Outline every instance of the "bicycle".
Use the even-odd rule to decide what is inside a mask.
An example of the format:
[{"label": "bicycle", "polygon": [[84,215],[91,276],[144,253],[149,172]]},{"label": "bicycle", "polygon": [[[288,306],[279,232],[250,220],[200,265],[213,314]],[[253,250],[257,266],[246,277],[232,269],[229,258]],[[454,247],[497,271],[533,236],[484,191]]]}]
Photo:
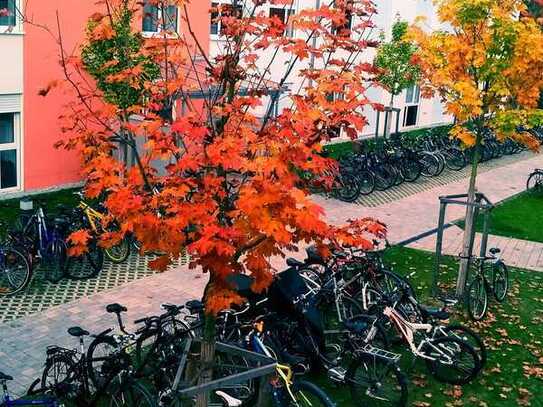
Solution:
[{"label": "bicycle", "polygon": [[[278,363],[276,366],[276,377],[270,380],[272,388],[271,397],[273,407],[289,407],[293,406],[302,407],[316,407],[320,406],[327,407],[335,407],[335,405],[326,393],[313,383],[303,380],[293,380],[293,371],[290,366]],[[254,352],[260,353],[272,359],[277,359],[259,337],[264,333],[264,323],[260,321],[254,324],[254,328],[247,338],[248,344]],[[223,407],[238,407],[248,405],[241,400],[231,396],[223,390],[218,390],[214,393],[223,401]]]},{"label": "bicycle", "polygon": [[[59,216],[48,222],[44,211],[43,206],[39,205],[32,215],[24,222],[23,220],[19,230],[13,230],[8,232],[8,244],[24,254],[32,269],[37,259],[42,265],[49,266],[45,271],[45,278],[53,283],[57,283],[66,275],[67,257],[67,246],[64,239],[70,221],[65,217]],[[30,280],[26,281],[27,286]]]},{"label": "bicycle", "polygon": [[[93,234],[97,237],[107,232],[103,225],[105,215],[97,210],[91,207],[89,203],[85,201],[83,193],[79,192],[73,193],[80,198],[80,202],[78,203],[77,208],[80,211],[84,221],[84,226],[89,226]],[[131,243],[129,238],[125,236],[116,244],[103,250],[107,258],[114,263],[118,264],[124,262],[129,257],[131,250]],[[117,229],[116,225],[112,223],[111,227],[113,230]]]},{"label": "bicycle", "polygon": [[[0,296],[4,296],[16,294],[25,288],[31,280],[32,276],[32,269],[29,263],[28,258],[19,251],[12,247],[3,243],[0,243]],[[0,228],[4,226],[1,221],[0,223]]]},{"label": "bicycle", "polygon": [[[72,336],[78,338],[80,349],[68,349],[55,346],[47,347],[47,358],[41,381],[42,385],[41,392],[52,392],[57,398],[71,402],[75,402],[77,406],[90,407],[98,406],[106,396],[110,406],[138,406],[155,407],[154,400],[143,385],[133,378],[131,367],[130,356],[124,351],[112,352],[102,359],[99,381],[93,370],[93,360],[88,358],[84,345],[84,337],[89,336],[89,332],[79,327],[70,327],[67,332]],[[100,340],[100,335],[95,337],[95,341]],[[118,341],[123,342],[125,338],[120,337]]]},{"label": "bicycle", "polygon": [[[490,256],[480,257],[473,257],[475,273],[466,290],[466,298],[468,314],[472,320],[479,321],[485,318],[488,307],[488,293],[492,292],[497,302],[503,302],[507,296],[509,285],[508,269],[501,259],[500,254],[501,250],[498,248],[492,248],[489,250]],[[490,281],[487,275],[489,268],[492,272]],[[490,266],[486,265],[490,262]]]},{"label": "bicycle", "polygon": [[26,400],[24,399],[13,399],[8,391],[7,382],[13,380],[12,376],[0,372],[0,385],[2,388],[2,395],[0,398],[0,407],[15,407],[32,406],[55,407],[63,407],[63,404],[60,403],[53,397],[45,395],[38,396],[38,398],[34,398]]},{"label": "bicycle", "polygon": [[538,193],[538,194],[543,192],[543,169],[535,169],[529,176],[527,180],[526,187],[526,191],[534,193]]}]

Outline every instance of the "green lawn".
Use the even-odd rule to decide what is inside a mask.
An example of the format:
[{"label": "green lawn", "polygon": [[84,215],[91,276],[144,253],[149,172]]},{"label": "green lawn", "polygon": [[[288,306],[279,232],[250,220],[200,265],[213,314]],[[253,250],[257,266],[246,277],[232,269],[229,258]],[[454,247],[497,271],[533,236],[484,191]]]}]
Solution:
[{"label": "green lawn", "polygon": [[[511,270],[511,278],[512,288],[508,299],[505,304],[490,303],[487,321],[475,324],[467,321],[463,315],[457,314],[454,318],[478,331],[484,340],[488,349],[488,361],[484,372],[472,383],[463,387],[453,395],[454,386],[440,384],[427,374],[424,363],[417,362],[409,376],[409,405],[418,407],[443,406],[447,407],[460,406],[486,407],[505,406],[543,406],[543,274],[518,270]],[[420,298],[427,296],[430,287],[433,255],[425,252],[404,248],[392,248],[386,255],[387,262],[393,266],[395,270],[405,275],[416,272],[412,279]],[[331,387],[324,378],[315,379],[325,387],[336,400],[339,407],[349,407],[356,405],[352,403],[348,389]],[[441,272],[442,288],[452,288],[455,282],[456,260],[446,257]],[[409,354],[402,352],[402,367],[407,369],[410,365],[411,359]]]},{"label": "green lawn", "polygon": [[[525,192],[505,201],[497,206],[491,213],[490,233],[496,235],[509,237],[539,242],[543,242],[543,195]],[[482,233],[483,223],[482,215],[480,216],[477,223],[477,231]],[[460,227],[464,226],[464,222],[458,222]]]},{"label": "green lawn", "polygon": [[[72,194],[79,189],[66,189],[58,191],[32,195],[27,198],[31,199],[34,203],[34,208],[37,208],[37,203],[43,203],[45,211],[54,212],[59,205],[65,205],[68,207],[74,207],[78,200],[79,199]],[[15,198],[17,199],[0,200],[0,220],[12,223],[18,218],[19,212],[19,203],[22,198]]]}]

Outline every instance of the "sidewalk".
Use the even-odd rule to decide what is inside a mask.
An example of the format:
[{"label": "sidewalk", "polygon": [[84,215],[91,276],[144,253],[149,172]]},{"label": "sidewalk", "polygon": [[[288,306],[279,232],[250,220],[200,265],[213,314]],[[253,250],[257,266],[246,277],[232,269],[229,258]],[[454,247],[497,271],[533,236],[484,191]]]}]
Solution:
[{"label": "sidewalk", "polygon": [[[543,243],[522,240],[499,236],[489,235],[488,240],[487,248],[497,247],[501,249],[501,258],[507,266],[538,271],[543,271]],[[442,254],[456,256],[462,251],[462,244],[463,230],[457,226],[453,226],[444,230]],[[436,238],[435,234],[408,245],[408,247],[433,252],[435,252]],[[479,255],[481,239],[481,234],[477,233],[475,239],[473,253]]]},{"label": "sidewalk", "polygon": [[[115,325],[114,317],[105,313],[105,305],[118,301],[127,307],[126,321],[130,322],[143,316],[160,312],[159,305],[164,302],[182,303],[189,299],[200,297],[208,277],[195,271],[188,271],[187,266],[180,266],[176,270],[134,281],[128,284],[4,324],[0,324],[0,370],[17,378],[11,389],[22,392],[41,372],[45,358],[45,348],[53,344],[72,348],[77,342],[66,334],[66,329],[71,326],[80,325],[91,332],[98,332]],[[318,196],[313,197],[326,209],[328,218],[332,223],[341,224],[349,219],[368,216],[378,218],[389,226],[389,238],[391,242],[399,242],[437,227],[438,208],[438,196],[467,192],[467,178],[422,192],[397,201],[370,208],[354,204],[348,204]],[[524,190],[527,176],[535,167],[543,167],[543,154],[485,172],[480,175],[478,183],[481,191],[487,195],[491,201],[497,202]],[[520,262],[528,256],[528,264],[540,265],[542,258],[537,253],[540,247],[531,246],[526,242],[515,243],[510,248],[504,245],[504,252],[517,256]],[[458,241],[457,230],[451,229],[447,234],[447,250],[456,255],[454,243]],[[447,214],[447,222],[463,217],[464,209],[452,206]],[[432,250],[431,237],[414,244],[423,249]],[[284,260],[278,258],[278,268]]]}]

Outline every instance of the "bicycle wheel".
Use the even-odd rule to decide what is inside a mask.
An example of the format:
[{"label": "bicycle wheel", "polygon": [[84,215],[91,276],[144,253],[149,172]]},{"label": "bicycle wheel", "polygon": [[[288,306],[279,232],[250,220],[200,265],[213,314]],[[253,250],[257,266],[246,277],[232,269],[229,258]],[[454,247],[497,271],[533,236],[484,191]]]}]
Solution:
[{"label": "bicycle wheel", "polygon": [[153,407],[157,406],[155,400],[142,384],[136,381],[130,380],[131,381],[118,385],[114,385],[113,388],[106,397],[107,401],[102,405],[113,407],[124,407],[128,406],[139,407]]},{"label": "bicycle wheel", "polygon": [[47,246],[45,252],[45,266],[47,267],[46,274],[46,279],[53,283],[57,283],[66,275],[67,261],[67,247],[65,242],[60,239],[53,239]]},{"label": "bicycle wheel", "polygon": [[462,169],[466,166],[466,158],[464,153],[460,149],[454,148],[449,148],[444,151],[445,159],[445,164],[447,168],[451,170],[458,171]]},{"label": "bicycle wheel", "polygon": [[295,400],[289,397],[289,402],[286,406],[290,407],[335,407],[335,404],[325,392],[316,385],[310,382],[303,380],[296,380],[293,384],[291,389]]},{"label": "bicycle wheel", "polygon": [[401,172],[406,182],[414,182],[420,177],[421,173],[421,167],[418,161],[408,159],[402,162],[401,167]]},{"label": "bicycle wheel", "polygon": [[87,351],[87,369],[89,378],[95,386],[97,388],[101,387],[111,376],[111,372],[109,366],[110,355],[116,352],[118,346],[114,338],[107,336],[99,336],[91,342]]},{"label": "bicycle wheel", "polygon": [[5,296],[14,294],[21,291],[29,284],[32,275],[32,271],[29,263],[26,257],[18,251],[12,248],[6,247],[0,249],[0,296]]},{"label": "bicycle wheel", "polygon": [[499,302],[503,302],[507,296],[509,285],[508,270],[505,264],[501,261],[493,264],[492,271],[492,282],[493,292],[495,299]]},{"label": "bicycle wheel", "polygon": [[467,292],[467,305],[469,315],[472,320],[479,321],[483,319],[486,315],[487,310],[488,306],[488,294],[486,288],[486,284],[484,279],[481,275],[477,275],[471,282],[468,287]]},{"label": "bicycle wheel", "polygon": [[103,267],[104,254],[94,238],[89,244],[88,242],[87,253],[76,257],[69,257],[67,263],[66,272],[69,277],[74,280],[83,280],[96,277]]},{"label": "bicycle wheel", "polygon": [[358,180],[355,175],[351,174],[340,174],[337,179],[332,192],[335,197],[342,201],[347,202],[353,202],[357,200],[360,194],[361,187]]},{"label": "bicycle wheel", "polygon": [[367,353],[363,353],[350,365],[346,375],[346,381],[350,389],[353,406],[354,405],[362,407],[370,406],[391,406],[398,407],[407,405],[408,396],[407,379],[395,363],[387,359]]},{"label": "bicycle wheel", "polygon": [[529,177],[527,181],[526,187],[527,191],[535,193],[539,193],[543,192],[543,172],[533,172]]},{"label": "bicycle wheel", "polygon": [[419,162],[421,166],[421,174],[426,177],[431,177],[439,175],[441,168],[439,159],[434,155],[430,153],[426,152],[422,152],[420,157]]},{"label": "bicycle wheel", "polygon": [[124,237],[119,243],[109,248],[104,249],[104,253],[109,260],[117,264],[122,263],[127,260],[130,254],[131,250],[131,243],[128,238]]},{"label": "bicycle wheel", "polygon": [[463,341],[452,337],[440,337],[429,340],[421,350],[426,355],[434,359],[432,360],[426,359],[426,364],[429,371],[438,381],[449,384],[460,385],[468,383],[475,377],[480,370],[480,361],[475,351],[470,345]]},{"label": "bicycle wheel", "polygon": [[486,364],[487,356],[486,346],[480,336],[472,330],[462,325],[457,324],[447,325],[449,326],[440,327],[441,331],[447,336],[455,338],[463,341],[470,345],[474,350],[479,358],[480,362],[480,369],[482,370]]},{"label": "bicycle wheel", "polygon": [[75,364],[73,360],[64,353],[60,353],[47,359],[41,380],[41,393],[52,393],[56,397],[68,400],[74,400],[80,396],[82,391],[82,387],[76,377],[75,372]]},{"label": "bicycle wheel", "polygon": [[359,182],[360,186],[360,194],[363,195],[368,195],[372,193],[375,189],[375,178],[372,173],[366,170],[359,172],[356,176]]}]

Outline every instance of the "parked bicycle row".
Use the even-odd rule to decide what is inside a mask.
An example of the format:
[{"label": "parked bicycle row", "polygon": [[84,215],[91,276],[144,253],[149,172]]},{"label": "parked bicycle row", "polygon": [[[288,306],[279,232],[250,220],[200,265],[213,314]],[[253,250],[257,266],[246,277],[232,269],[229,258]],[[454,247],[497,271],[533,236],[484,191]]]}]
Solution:
[{"label": "parked bicycle row", "polygon": [[[426,135],[413,139],[405,137],[395,137],[383,141],[371,151],[361,144],[362,151],[344,156],[339,160],[340,171],[334,191],[337,198],[347,202],[354,202],[361,196],[369,195],[375,191],[383,191],[406,182],[415,182],[421,177],[436,177],[442,174],[445,168],[454,171],[461,170],[471,163],[474,152],[474,148],[463,149],[458,140],[451,139],[448,134],[440,131],[429,130]],[[484,162],[504,156],[516,154],[524,150],[524,146],[511,140],[499,142],[491,130],[486,131],[479,155],[479,162]],[[543,129],[531,129],[531,133],[543,142]]]},{"label": "parked bicycle row", "polygon": [[[484,343],[477,334],[465,326],[448,324],[450,314],[446,309],[457,301],[442,298],[442,308],[429,307],[420,302],[408,278],[395,273],[385,265],[379,252],[366,253],[352,249],[336,249],[330,258],[324,259],[315,248],[309,247],[305,261],[287,260],[288,269],[279,274],[265,295],[251,292],[252,279],[244,274],[233,277],[230,284],[247,300],[244,304],[222,312],[216,317],[216,339],[222,343],[276,360],[275,374],[261,378],[247,373],[261,368],[251,369],[252,363],[240,352],[216,356],[212,364],[202,364],[199,343],[205,325],[204,304],[196,299],[181,305],[163,304],[161,315],[145,317],[135,321],[133,330],[126,329],[125,320],[128,310],[120,304],[111,304],[105,309],[117,319],[117,326],[92,335],[82,327],[72,327],[67,332],[80,342],[77,349],[67,349],[55,346],[47,348],[45,368],[40,379],[29,390],[48,406],[73,403],[78,406],[112,405],[135,406],[192,406],[195,398],[185,390],[200,383],[202,375],[211,367],[214,379],[209,406],[256,406],[262,391],[269,388],[273,406],[335,406],[333,400],[321,389],[305,377],[308,372],[320,372],[333,384],[350,390],[352,399],[349,405],[367,407],[379,405],[404,406],[408,404],[408,372],[400,369],[400,360],[408,354],[424,363],[431,376],[441,382],[463,385],[475,379],[484,367],[487,358]],[[8,376],[0,374],[0,382],[6,383]],[[85,342],[90,335],[90,343],[87,348]]]},{"label": "parked bicycle row", "polygon": [[[55,215],[49,214],[41,203],[26,216],[21,216],[16,225],[8,225],[0,220],[0,227],[4,232],[4,238],[0,245],[0,296],[14,294],[21,291],[30,284],[35,270],[40,266],[44,273],[44,278],[50,282],[57,283],[64,277],[79,280],[95,277],[104,267],[104,257],[115,263],[122,263],[128,258],[132,250],[139,250],[139,243],[128,236],[112,247],[103,249],[98,245],[99,237],[104,233],[115,231],[116,225],[113,221],[106,227],[104,222],[105,212],[98,205],[95,209],[84,198],[82,192],[75,192],[80,201],[75,208],[57,206]],[[68,238],[72,232],[84,229],[90,233],[88,237],[88,251],[79,255],[69,255],[69,243]]]}]

